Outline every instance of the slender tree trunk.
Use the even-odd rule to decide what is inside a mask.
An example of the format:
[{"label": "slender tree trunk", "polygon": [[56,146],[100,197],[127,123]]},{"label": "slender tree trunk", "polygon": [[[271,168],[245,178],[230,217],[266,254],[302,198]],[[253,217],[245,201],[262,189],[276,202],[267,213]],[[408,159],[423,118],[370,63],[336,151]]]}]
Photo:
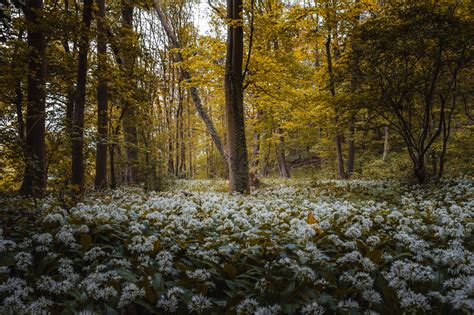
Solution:
[{"label": "slender tree trunk", "polygon": [[72,184],[76,186],[79,190],[80,196],[84,191],[84,161],[83,146],[84,116],[86,97],[87,72],[88,68],[87,62],[89,46],[89,33],[92,16],[92,6],[93,0],[84,0],[83,14],[81,30],[81,35],[79,45],[76,93],[76,99],[73,117],[72,134],[73,135],[72,142]]},{"label": "slender tree trunk", "polygon": [[383,158],[382,156],[383,161],[386,161],[390,148],[389,137],[389,130],[388,126],[384,126],[384,141]]},{"label": "slender tree trunk", "polygon": [[277,160],[279,168],[280,177],[283,178],[290,178],[290,174],[286,159],[285,150],[285,146],[283,132],[281,128],[277,128],[276,130],[279,135],[279,142],[276,149],[277,153]]},{"label": "slender tree trunk", "polygon": [[253,146],[251,164],[254,172],[256,168],[258,168],[259,162],[260,141],[260,134],[257,132],[256,127],[260,119],[262,114],[262,110],[258,110],[256,116],[256,122],[254,123],[254,127]]},{"label": "slender tree trunk", "polygon": [[[193,163],[193,136],[191,124],[191,113],[189,101],[188,102],[187,111],[188,121],[188,125],[187,127],[188,131],[187,133],[189,146],[188,147],[188,160],[189,178],[193,178],[194,174]],[[188,94],[188,99],[189,97],[189,92]]]},{"label": "slender tree trunk", "polygon": [[[68,85],[67,90],[66,112],[65,123],[64,123],[69,143],[72,141],[72,124],[74,108],[75,97],[75,93],[74,80],[71,79]],[[71,52],[69,45],[69,37],[70,35],[68,31],[64,32],[64,37],[62,43],[64,50],[67,54],[71,54],[71,58],[75,58],[74,53],[76,52],[77,42],[77,37],[74,38],[73,52]],[[64,6],[65,14],[69,16],[69,0],[64,0]],[[78,16],[77,5],[76,6],[76,17]]]},{"label": "slender tree trunk", "polygon": [[26,164],[22,186],[20,189],[21,194],[37,197],[43,197],[46,187],[45,146],[45,121],[46,75],[46,66],[45,53],[47,44],[44,31],[42,29],[40,17],[43,13],[43,0],[28,0],[25,12],[28,34],[27,38],[28,46],[28,80],[27,103],[25,141]]},{"label": "slender tree trunk", "polygon": [[[354,110],[352,110],[349,125],[349,132],[348,151],[347,170],[346,177],[349,178],[353,174],[355,163],[355,128],[356,114]],[[359,61],[356,54],[354,53],[357,49],[354,39],[351,43],[353,54],[351,68],[351,92],[354,93],[356,92],[359,82],[358,73],[359,75],[358,67]],[[360,17],[357,13],[355,17],[355,22],[354,29],[357,27]],[[358,4],[360,0],[355,0],[355,3]],[[355,38],[354,34],[351,35]]]},{"label": "slender tree trunk", "polygon": [[[335,116],[336,132],[335,139],[337,159],[338,172],[339,178],[343,179],[347,177],[344,169],[344,163],[342,147],[342,137],[339,130],[338,123],[338,110],[336,106],[335,112],[336,110]],[[325,44],[326,52],[328,73],[329,75],[329,88],[330,92],[333,97],[336,95],[334,77],[332,66],[331,45],[331,35],[330,30]]]},{"label": "slender tree trunk", "polygon": [[107,185],[106,181],[107,165],[107,146],[108,106],[106,65],[107,59],[106,28],[104,24],[105,14],[105,0],[97,0],[98,7],[97,18],[97,33],[98,31],[97,42],[98,68],[97,99],[98,103],[98,123],[97,127],[98,131],[98,137],[96,153],[96,163],[95,186],[96,189],[104,189]]},{"label": "slender tree trunk", "polygon": [[[452,105],[449,112],[446,118],[446,115],[442,115],[442,126],[442,149],[440,154],[439,161],[438,179],[442,178],[444,174],[448,140],[450,135],[451,127],[452,115],[454,111],[456,104],[456,94],[453,94],[452,99]],[[455,80],[454,86],[454,90],[456,90],[457,84]],[[436,174],[436,170],[435,171]]]},{"label": "slender tree trunk", "polygon": [[[123,105],[126,109],[123,119],[123,129],[125,141],[126,166],[125,173],[125,182],[128,184],[133,184],[137,182],[138,178],[138,168],[139,164],[138,159],[138,138],[136,112],[136,108],[129,98],[125,97],[123,101]],[[122,26],[126,34],[130,37],[133,32],[133,18],[134,4],[129,0],[122,0]],[[134,90],[133,65],[135,61],[135,54],[132,48],[125,47],[123,57],[123,66],[126,72],[128,80],[131,82],[130,88]]]},{"label": "slender tree trunk", "polygon": [[227,43],[226,63],[225,72],[225,90],[226,110],[229,164],[230,192],[249,193],[250,189],[247,152],[245,130],[243,96],[242,68],[243,50],[242,0],[227,0],[227,16],[228,20]]},{"label": "slender tree trunk", "polygon": [[347,177],[349,177],[353,174],[355,162],[355,129],[354,125],[355,115],[354,115],[353,119],[350,123],[349,130],[348,151],[347,168]]},{"label": "slender tree trunk", "polygon": [[[25,126],[23,114],[23,103],[24,99],[22,81],[22,73],[17,73],[15,80],[15,97],[14,104],[16,109],[17,121],[17,128],[20,142],[24,147],[25,135]],[[21,65],[18,53],[19,47],[17,46],[14,51],[14,59],[12,63],[12,71],[18,70]],[[21,41],[23,40],[24,29],[20,28],[18,35],[18,40]]]},{"label": "slender tree trunk", "polygon": [[115,145],[116,144],[112,143],[109,148],[110,162],[109,161],[110,169],[110,186],[112,189],[116,189],[117,187],[117,182],[115,166]]},{"label": "slender tree trunk", "polygon": [[[262,172],[262,177],[266,177],[269,175],[270,169],[270,156],[272,145],[272,141],[268,141],[268,148],[264,155],[262,163],[261,174]],[[270,140],[272,136],[272,135],[270,132]]]},{"label": "slender tree trunk", "polygon": [[15,89],[15,102],[17,118],[18,126],[18,134],[21,141],[22,143],[25,139],[25,131],[23,113],[23,93],[22,88],[21,79],[18,79]]}]

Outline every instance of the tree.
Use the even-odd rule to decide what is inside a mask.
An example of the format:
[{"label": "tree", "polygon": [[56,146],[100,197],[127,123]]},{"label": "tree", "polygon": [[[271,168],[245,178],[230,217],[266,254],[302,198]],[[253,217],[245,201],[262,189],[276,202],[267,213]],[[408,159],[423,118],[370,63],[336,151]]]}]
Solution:
[{"label": "tree", "polygon": [[[191,85],[188,89],[197,112],[205,124],[206,128],[214,143],[224,163],[227,164],[228,157],[221,138],[216,129],[214,123],[204,107],[198,90],[195,86]],[[167,20],[167,19],[162,10],[158,0],[154,0],[154,8],[158,16],[162,26],[174,49],[182,49],[181,44],[172,29]],[[181,69],[183,79],[190,83],[192,77],[189,70]],[[179,50],[175,55],[178,62],[183,62],[183,58],[182,54]]]},{"label": "tree", "polygon": [[136,85],[134,75],[136,59],[137,58],[135,49],[136,45],[135,35],[133,27],[134,5],[132,1],[128,0],[124,0],[121,5],[122,23],[122,39],[126,45],[121,46],[124,73],[131,92],[122,98],[122,105],[124,113],[123,118],[123,130],[125,141],[126,160],[125,175],[125,182],[129,184],[134,184],[138,182],[139,178],[138,142],[137,119],[137,107],[133,99],[135,95]]},{"label": "tree", "polygon": [[105,0],[97,0],[98,8],[97,17],[97,45],[98,67],[97,99],[98,105],[97,113],[98,117],[97,127],[98,133],[96,156],[96,163],[95,186],[96,189],[101,189],[106,187],[107,159],[107,154],[108,104],[106,66],[107,68],[107,49],[105,20]]},{"label": "tree", "polygon": [[[426,161],[429,153],[442,134],[443,150],[445,152],[448,139],[451,116],[456,107],[457,82],[464,70],[470,66],[473,56],[472,46],[474,30],[472,21],[457,16],[455,6],[447,5],[430,5],[425,4],[388,8],[384,15],[363,24],[360,30],[358,46],[366,84],[374,99],[374,108],[404,140],[413,168],[413,173],[419,183],[424,183],[429,177],[443,174],[439,170],[427,168]],[[444,153],[438,156],[440,168],[444,166]]]},{"label": "tree", "polygon": [[246,141],[244,116],[243,93],[243,77],[242,73],[243,55],[243,39],[242,0],[227,0],[227,46],[225,70],[225,96],[228,145],[230,192],[249,193],[250,189],[248,166],[248,161]]},{"label": "tree", "polygon": [[71,183],[80,195],[84,192],[84,174],[85,170],[84,165],[84,115],[86,99],[86,90],[88,65],[89,33],[92,16],[92,6],[93,0],[84,0],[83,9],[83,13],[79,46],[77,73],[76,98],[74,106],[72,130],[72,174]]},{"label": "tree", "polygon": [[26,19],[28,34],[28,84],[26,126],[25,152],[26,162],[23,181],[20,193],[31,196],[40,197],[44,194],[46,187],[45,143],[45,127],[46,67],[45,53],[47,44],[42,22],[43,12],[43,0],[28,0],[24,11]]}]

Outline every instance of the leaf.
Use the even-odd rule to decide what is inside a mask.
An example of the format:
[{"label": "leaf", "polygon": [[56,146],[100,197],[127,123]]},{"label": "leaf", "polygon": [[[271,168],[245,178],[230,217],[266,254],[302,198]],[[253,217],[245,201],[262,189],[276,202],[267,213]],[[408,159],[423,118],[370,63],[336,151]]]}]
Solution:
[{"label": "leaf", "polygon": [[237,272],[236,268],[230,263],[225,263],[223,267],[224,270],[229,277],[234,278],[236,276]]},{"label": "leaf", "polygon": [[120,313],[114,309],[107,305],[105,307],[105,314],[108,315],[119,315]]},{"label": "leaf", "polygon": [[159,273],[155,273],[153,276],[152,284],[155,291],[160,291],[163,287],[163,279],[161,274]]},{"label": "leaf", "polygon": [[312,225],[313,224],[317,224],[318,222],[313,214],[314,213],[309,213],[307,220],[307,223]]},{"label": "leaf", "polygon": [[380,264],[382,255],[382,250],[374,250],[367,253],[367,258],[368,258],[373,262],[376,264]]},{"label": "leaf", "polygon": [[145,296],[148,302],[152,304],[154,304],[156,300],[156,295],[153,289],[149,285],[145,285],[144,290],[145,288]]},{"label": "leaf", "polygon": [[83,233],[80,237],[80,243],[84,251],[86,251],[91,247],[92,243],[92,239],[90,235],[88,234]]}]

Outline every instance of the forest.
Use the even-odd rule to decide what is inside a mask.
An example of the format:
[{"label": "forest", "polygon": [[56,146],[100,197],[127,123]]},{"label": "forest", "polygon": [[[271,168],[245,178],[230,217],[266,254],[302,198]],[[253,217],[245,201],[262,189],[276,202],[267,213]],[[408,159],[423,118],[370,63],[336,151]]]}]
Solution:
[{"label": "forest", "polygon": [[474,314],[474,4],[467,0],[0,0],[0,314],[259,314]]}]

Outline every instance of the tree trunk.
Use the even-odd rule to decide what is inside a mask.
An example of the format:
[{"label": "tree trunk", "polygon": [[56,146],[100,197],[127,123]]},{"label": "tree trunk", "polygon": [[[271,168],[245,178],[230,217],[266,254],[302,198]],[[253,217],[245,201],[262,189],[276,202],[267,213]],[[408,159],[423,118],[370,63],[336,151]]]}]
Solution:
[{"label": "tree trunk", "polygon": [[[261,172],[262,177],[266,177],[269,175],[270,169],[270,156],[272,144],[272,141],[268,141],[268,148],[265,152],[262,163]],[[270,140],[272,136],[272,133],[271,135],[272,130],[270,130]]]},{"label": "tree trunk", "polygon": [[260,119],[262,114],[262,110],[258,110],[256,116],[256,122],[254,123],[254,127],[253,146],[251,164],[252,167],[254,172],[257,171],[254,169],[258,168],[259,162],[260,142],[260,134],[257,132],[256,127]]},{"label": "tree trunk", "polygon": [[390,151],[389,136],[389,130],[388,126],[384,126],[384,141],[383,158],[382,156],[383,161],[386,161],[388,155],[389,149]]},{"label": "tree trunk", "polygon": [[97,0],[98,7],[97,18],[97,44],[98,66],[97,100],[98,102],[98,123],[97,127],[98,131],[96,158],[95,188],[99,190],[105,188],[107,185],[106,181],[107,163],[107,146],[108,106],[106,66],[107,59],[106,29],[104,25],[105,13],[105,0]]},{"label": "tree trunk", "polygon": [[[123,119],[123,129],[125,141],[125,153],[126,157],[125,180],[126,184],[134,184],[138,179],[138,137],[137,128],[136,109],[127,96],[123,101],[123,105],[126,110]],[[129,35],[133,33],[133,18],[134,4],[129,0],[123,0],[121,9],[122,17],[122,27],[125,31],[125,34]],[[125,47],[123,57],[123,66],[126,72],[128,80],[133,83],[133,65],[135,61],[135,54],[132,48]],[[132,85],[130,88],[135,89]]]},{"label": "tree trunk", "polygon": [[72,136],[72,184],[78,189],[78,193],[82,195],[84,191],[84,165],[83,142],[84,120],[84,114],[86,98],[86,93],[87,73],[88,67],[87,63],[89,44],[89,33],[92,16],[92,6],[93,0],[84,0],[83,14],[79,47],[77,75],[76,95],[75,106],[73,115]]},{"label": "tree trunk", "polygon": [[18,78],[15,89],[15,104],[17,117],[18,127],[18,133],[21,143],[24,143],[25,139],[25,130],[23,114],[23,92],[22,87],[21,78]]},{"label": "tree trunk", "polygon": [[[72,140],[72,125],[74,108],[75,96],[75,91],[74,82],[71,78],[67,88],[66,115],[64,124],[69,142],[73,141]],[[74,36],[73,52],[71,52],[69,45],[69,37],[70,35],[68,31],[64,31],[64,37],[62,43],[65,52],[71,55],[71,58],[73,58],[76,51],[77,43],[77,36]],[[64,14],[69,15],[69,0],[64,0],[64,10],[65,10]],[[77,5],[76,6],[76,17],[78,16]]]},{"label": "tree trunk", "polygon": [[243,47],[242,4],[242,0],[227,0],[227,16],[228,20],[227,33],[227,45],[225,75],[225,95],[228,143],[230,192],[249,193],[250,189],[247,152],[244,119],[242,69]]},{"label": "tree trunk", "polygon": [[[335,112],[335,116],[336,132],[335,139],[337,159],[338,172],[339,178],[343,179],[347,177],[344,169],[344,164],[342,148],[342,137],[339,130],[338,121],[338,110],[336,105]],[[328,73],[329,75],[329,88],[330,92],[333,97],[336,95],[335,88],[334,76],[332,67],[331,48],[331,37],[330,30],[325,44],[326,52]]]},{"label": "tree trunk", "polygon": [[286,159],[285,152],[285,148],[283,132],[281,128],[277,128],[277,130],[276,130],[279,135],[279,142],[276,150],[277,152],[277,158],[279,169],[280,177],[283,178],[290,178],[290,174]]},{"label": "tree trunk", "polygon": [[110,188],[115,189],[117,188],[117,180],[115,166],[115,145],[116,144],[112,143],[109,148],[110,158]]},{"label": "tree trunk", "polygon": [[[355,163],[355,128],[356,114],[354,110],[352,109],[349,125],[349,132],[348,151],[347,170],[346,177],[349,178],[353,174]],[[359,82],[358,74],[359,74],[358,68],[359,62],[357,56],[358,55],[354,53],[357,49],[356,45],[354,40],[351,41],[352,52],[351,77],[351,92],[356,93]],[[357,13],[355,17],[355,21],[354,30],[359,23],[360,16]],[[355,0],[356,5],[360,0]],[[354,37],[354,34],[351,35]]]},{"label": "tree trunk", "polygon": [[21,194],[37,197],[43,197],[46,187],[45,148],[45,121],[46,75],[46,68],[45,53],[47,44],[44,32],[39,21],[40,17],[43,13],[43,0],[28,0],[25,12],[28,34],[27,38],[28,46],[28,80],[27,101],[25,147],[26,162],[23,181],[20,191]]},{"label": "tree trunk", "polygon": [[419,158],[414,165],[414,174],[419,184],[424,184],[426,181],[426,175],[427,177],[425,163],[424,158]]},{"label": "tree trunk", "polygon": [[355,138],[354,140],[355,134],[355,129],[354,125],[355,115],[350,123],[349,129],[349,133],[348,150],[347,171],[347,177],[349,177],[353,174],[355,162]]}]

